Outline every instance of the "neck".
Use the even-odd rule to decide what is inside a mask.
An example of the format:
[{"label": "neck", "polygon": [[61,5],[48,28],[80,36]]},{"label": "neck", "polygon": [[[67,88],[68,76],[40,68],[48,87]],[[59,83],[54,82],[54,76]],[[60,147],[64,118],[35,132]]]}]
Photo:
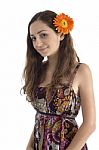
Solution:
[{"label": "neck", "polygon": [[58,54],[55,54],[51,56],[48,56],[48,68],[51,70],[55,70],[57,63],[58,58]]}]

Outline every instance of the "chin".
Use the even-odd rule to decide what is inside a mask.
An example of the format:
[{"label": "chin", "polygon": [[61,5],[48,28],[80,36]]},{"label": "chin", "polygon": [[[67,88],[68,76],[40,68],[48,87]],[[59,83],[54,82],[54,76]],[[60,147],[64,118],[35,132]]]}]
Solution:
[{"label": "chin", "polygon": [[49,56],[46,54],[39,54],[43,57]]},{"label": "chin", "polygon": [[40,53],[40,55],[44,57],[49,56],[51,56],[51,54],[47,52],[45,53]]}]

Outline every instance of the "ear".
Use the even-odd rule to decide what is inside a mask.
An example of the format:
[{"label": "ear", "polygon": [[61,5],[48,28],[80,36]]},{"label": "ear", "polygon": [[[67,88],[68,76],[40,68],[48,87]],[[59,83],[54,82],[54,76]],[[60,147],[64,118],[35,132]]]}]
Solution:
[{"label": "ear", "polygon": [[63,33],[59,33],[60,37],[60,41],[62,41],[64,38],[64,34]]}]

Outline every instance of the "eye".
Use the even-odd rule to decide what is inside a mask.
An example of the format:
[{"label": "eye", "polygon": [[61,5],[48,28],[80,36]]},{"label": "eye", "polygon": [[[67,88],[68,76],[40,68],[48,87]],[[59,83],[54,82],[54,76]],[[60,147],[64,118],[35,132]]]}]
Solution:
[{"label": "eye", "polygon": [[31,40],[34,41],[36,40],[36,37],[31,37]]},{"label": "eye", "polygon": [[47,37],[47,34],[46,33],[42,33],[41,35],[40,33],[40,37],[43,38]]}]

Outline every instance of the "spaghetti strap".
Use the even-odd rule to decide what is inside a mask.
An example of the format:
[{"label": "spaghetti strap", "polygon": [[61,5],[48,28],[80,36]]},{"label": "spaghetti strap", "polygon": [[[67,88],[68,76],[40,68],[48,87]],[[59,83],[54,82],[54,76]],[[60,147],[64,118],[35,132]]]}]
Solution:
[{"label": "spaghetti strap", "polygon": [[72,87],[73,82],[76,74],[78,70],[78,69],[82,63],[78,62],[75,68],[73,73],[70,78],[69,86]]},{"label": "spaghetti strap", "polygon": [[[47,99],[47,90],[46,92],[45,87],[42,88],[37,88],[35,92],[35,99],[32,103],[33,108],[36,110],[35,121],[34,128],[34,132],[33,141],[34,141],[32,145],[33,149],[38,150],[66,150],[72,141],[74,137],[78,130],[78,125],[76,121],[76,118],[79,112],[81,104],[81,98],[78,92],[76,93],[73,87],[68,87],[70,82],[69,82],[71,77],[71,85],[73,81],[76,73],[80,65],[81,64],[77,62],[74,67],[68,82],[69,83],[61,83],[62,87],[57,88],[57,85],[55,86],[49,94],[50,94],[50,99]],[[82,150],[88,150],[86,143],[85,144],[81,149]],[[43,88],[45,89],[43,90],[42,90]],[[46,143],[45,141],[46,138]]]}]

